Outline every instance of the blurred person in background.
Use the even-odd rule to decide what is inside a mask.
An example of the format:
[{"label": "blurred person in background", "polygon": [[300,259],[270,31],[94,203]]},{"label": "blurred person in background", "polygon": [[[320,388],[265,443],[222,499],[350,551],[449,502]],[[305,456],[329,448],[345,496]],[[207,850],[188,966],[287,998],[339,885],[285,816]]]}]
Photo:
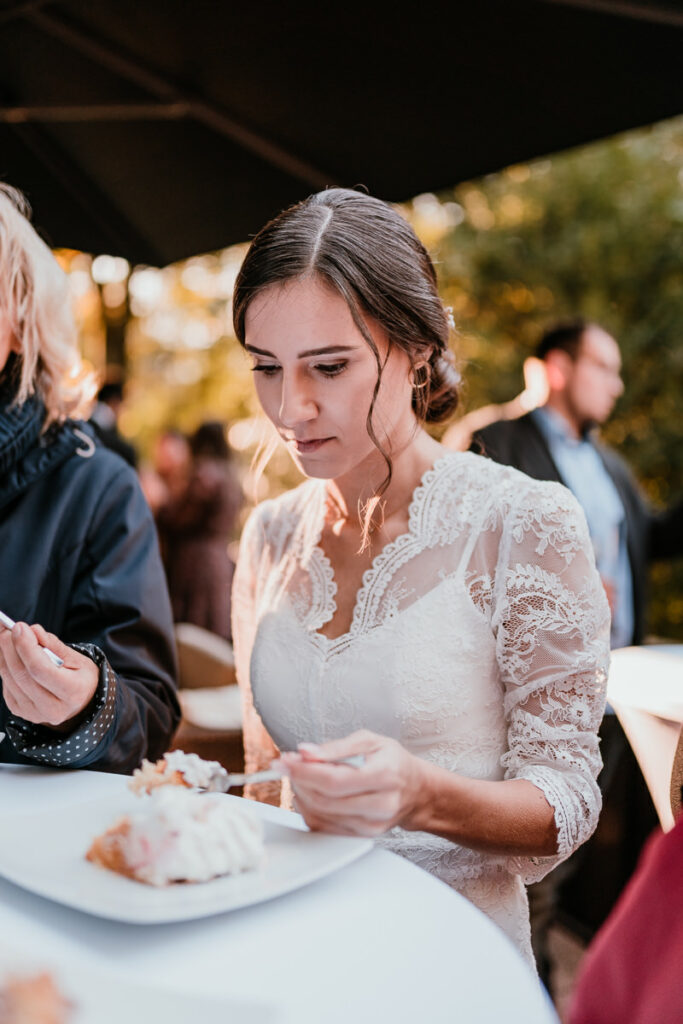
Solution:
[{"label": "blurred person in background", "polygon": [[93,426],[97,435],[104,445],[117,453],[134,468],[137,468],[138,460],[137,452],[134,446],[123,438],[118,427],[118,421],[123,401],[123,384],[119,381],[108,381],[103,384],[98,392],[96,403],[91,413],[89,421]]},{"label": "blurred person in background", "polygon": [[440,441],[445,447],[458,451],[466,451],[471,446],[473,436],[491,424],[504,420],[515,419],[546,403],[548,396],[548,385],[544,362],[533,355],[524,359],[523,368],[524,390],[512,399],[503,403],[494,403],[474,409],[460,418],[450,425]]},{"label": "blurred person in background", "polygon": [[184,493],[188,483],[192,466],[192,455],[188,437],[180,430],[173,428],[168,428],[158,437],[154,445],[153,462],[154,471],[161,482],[163,490],[163,503],[177,498]]},{"label": "blurred person in background", "polygon": [[[599,441],[596,429],[608,419],[623,390],[620,349],[616,340],[598,324],[579,318],[553,324],[541,337],[534,356],[544,364],[547,380],[547,396],[543,404],[518,418],[502,419],[474,433],[471,449],[540,480],[564,483],[574,494],[585,511],[597,566],[610,604],[612,649],[644,642],[648,564],[652,560],[677,556],[683,554],[683,501],[661,513],[651,508],[627,465],[614,450]],[[621,727],[609,708],[600,731],[604,766],[599,782],[606,797],[618,772],[643,790],[645,813],[634,813],[629,823],[622,822],[624,848],[636,855],[655,820],[647,812],[649,802]],[[550,969],[547,932],[555,917],[559,888],[578,867],[575,858],[529,890],[534,947],[542,978],[548,985]],[[639,806],[632,792],[632,807]]]},{"label": "blurred person in background", "polygon": [[226,425],[217,421],[208,421],[201,424],[189,440],[191,463],[186,484],[174,493],[158,508],[156,517],[161,541],[175,622],[187,622],[200,626],[229,640],[231,636],[231,592],[234,563],[228,552],[228,546],[233,537],[243,500],[242,490],[226,437]]},{"label": "blurred person in background", "polygon": [[[19,192],[0,185],[0,609],[17,622],[12,630],[0,625],[0,762],[130,772],[145,757],[156,758],[166,750],[180,716],[175,690],[176,662],[169,603],[153,520],[133,471],[121,458],[100,444],[90,426],[77,418],[91,402],[92,388],[81,366],[65,275],[28,221],[29,208]],[[61,667],[51,663],[40,646],[47,647],[63,660]]]},{"label": "blurred person in background", "polygon": [[620,349],[615,339],[598,325],[578,318],[553,325],[541,338],[535,356],[545,364],[549,394],[543,405],[516,419],[500,420],[475,433],[471,447],[500,463],[514,467],[539,480],[551,480],[566,484],[578,499],[585,512],[599,570],[612,611],[611,648],[642,643],[644,636],[648,561],[683,555],[683,500],[665,512],[653,511],[624,461],[596,437],[596,429],[607,420],[623,390]]},{"label": "blurred person in background", "polygon": [[186,489],[190,474],[192,462],[189,440],[183,432],[175,428],[168,428],[157,437],[153,447],[152,464],[143,463],[139,471],[141,485],[151,509],[155,516],[163,505],[181,496]]}]

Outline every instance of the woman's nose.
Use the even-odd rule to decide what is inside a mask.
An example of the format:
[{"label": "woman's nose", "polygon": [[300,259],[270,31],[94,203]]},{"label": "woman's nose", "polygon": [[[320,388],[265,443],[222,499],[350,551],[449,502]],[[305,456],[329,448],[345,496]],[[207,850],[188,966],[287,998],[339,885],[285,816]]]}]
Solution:
[{"label": "woman's nose", "polygon": [[291,429],[301,422],[309,421],[317,416],[318,408],[310,391],[301,380],[283,378],[279,415],[282,425]]}]

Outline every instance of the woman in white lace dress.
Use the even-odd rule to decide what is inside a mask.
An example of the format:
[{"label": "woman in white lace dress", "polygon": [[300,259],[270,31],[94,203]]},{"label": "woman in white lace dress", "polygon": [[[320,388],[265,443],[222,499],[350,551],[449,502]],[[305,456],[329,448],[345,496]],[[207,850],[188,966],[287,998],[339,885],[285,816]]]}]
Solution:
[{"label": "woman in white lace dress", "polygon": [[[295,490],[257,506],[244,529],[233,597],[233,633],[245,708],[246,768],[261,768],[280,753],[289,774],[282,801],[295,803],[311,828],[345,834],[369,835],[445,880],[491,916],[532,962],[524,883],[539,879],[591,835],[600,807],[597,728],[603,712],[610,618],[582,513],[568,489],[535,480],[473,454],[447,452],[422,427],[453,413],[457,379],[448,350],[449,318],[438,297],[434,269],[424,248],[400,215],[385,203],[352,191],[331,188],[282,213],[256,237],[243,263],[235,288],[234,319],[236,334],[252,358],[259,402],[308,480]],[[320,763],[360,753],[366,756],[362,768]]]}]

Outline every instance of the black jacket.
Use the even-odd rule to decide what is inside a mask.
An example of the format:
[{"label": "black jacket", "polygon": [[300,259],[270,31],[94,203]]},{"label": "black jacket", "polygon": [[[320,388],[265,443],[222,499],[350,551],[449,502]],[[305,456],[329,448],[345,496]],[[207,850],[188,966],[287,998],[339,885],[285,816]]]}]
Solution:
[{"label": "black jacket", "polygon": [[[628,466],[613,450],[591,439],[617,489],[625,510],[628,552],[633,582],[634,608],[634,630],[632,643],[642,643],[645,627],[645,616],[647,573],[649,561],[683,554],[683,502],[660,514],[654,513],[645,500]],[[486,455],[498,462],[518,469],[536,479],[565,483],[556,466],[542,432],[537,427],[532,416],[528,414],[517,419],[493,423],[473,436],[472,450]]]},{"label": "black jacket", "polygon": [[14,619],[42,625],[67,643],[95,645],[85,650],[100,665],[100,685],[83,722],[71,737],[12,718],[0,692],[0,731],[7,734],[0,744],[0,762],[49,764],[123,772],[133,770],[144,756],[155,758],[164,753],[180,718],[176,692],[176,662],[170,606],[153,520],[133,470],[116,455],[99,444],[87,424],[69,422],[40,435],[44,412],[40,403],[33,399],[14,411],[0,401],[0,609]]}]

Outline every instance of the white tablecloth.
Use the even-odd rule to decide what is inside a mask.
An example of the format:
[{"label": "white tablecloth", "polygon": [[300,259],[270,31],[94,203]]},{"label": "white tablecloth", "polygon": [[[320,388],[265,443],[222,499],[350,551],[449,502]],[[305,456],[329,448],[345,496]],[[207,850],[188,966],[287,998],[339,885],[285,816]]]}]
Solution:
[{"label": "white tablecloth", "polygon": [[671,777],[683,719],[683,645],[652,645],[619,649],[612,653],[607,696],[617,715],[639,763],[663,829],[668,830],[673,827],[675,819],[672,800],[676,789],[675,804],[677,809],[679,804],[680,780]]},{"label": "white tablecloth", "polygon": [[[116,998],[125,1002],[127,989],[141,984],[181,998],[205,996],[226,1000],[226,1024],[239,1024],[240,1016],[228,1003],[241,1000],[248,1021],[247,1006],[262,1010],[269,1021],[295,1024],[363,1024],[367,1022],[430,1022],[552,1024],[558,1020],[543,990],[504,935],[465,899],[409,862],[375,848],[358,861],[317,882],[275,900],[217,916],[178,924],[138,926],[108,921],[53,903],[0,878],[0,940],[48,965],[107,978]],[[125,778],[90,772],[64,773],[39,769],[20,769],[0,765],[0,801],[4,830],[11,826],[11,813],[44,810],[118,792],[127,784]],[[142,1009],[138,990],[124,1024],[155,1024],[154,999]],[[299,816],[263,806],[262,814],[278,822],[301,826]],[[46,857],[51,838],[45,835]]]},{"label": "white tablecloth", "polygon": [[650,645],[618,649],[612,652],[607,695],[610,702],[623,706],[638,708],[672,721],[683,723],[683,644],[678,645]]}]

